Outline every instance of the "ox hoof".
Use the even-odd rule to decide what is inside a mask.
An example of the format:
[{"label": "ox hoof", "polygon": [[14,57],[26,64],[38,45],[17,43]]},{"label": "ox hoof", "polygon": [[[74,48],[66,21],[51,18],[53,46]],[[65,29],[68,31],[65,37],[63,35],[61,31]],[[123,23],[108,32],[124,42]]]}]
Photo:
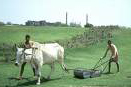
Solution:
[{"label": "ox hoof", "polygon": [[40,83],[37,83],[37,85],[40,85]]}]

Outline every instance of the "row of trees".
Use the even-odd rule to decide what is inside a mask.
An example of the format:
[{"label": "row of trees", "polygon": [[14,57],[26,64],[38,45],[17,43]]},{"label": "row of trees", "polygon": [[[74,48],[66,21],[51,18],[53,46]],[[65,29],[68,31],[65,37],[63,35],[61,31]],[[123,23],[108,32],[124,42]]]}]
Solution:
[{"label": "row of trees", "polygon": [[[66,26],[71,27],[81,27],[81,24],[79,23],[74,22],[70,22],[70,24],[69,25],[59,22],[50,23],[52,22],[46,22],[45,20],[39,21],[35,21],[27,20],[29,21],[25,22],[25,25],[28,26],[59,26],[66,27],[64,26],[68,27]],[[87,23],[88,24],[84,25],[85,28],[89,28],[93,27],[93,24]]]},{"label": "row of trees", "polygon": [[5,23],[0,21],[0,26],[5,25],[11,25],[13,23],[9,22]]},{"label": "row of trees", "polygon": [[[64,26],[68,27],[66,26],[71,27],[81,27],[81,24],[79,23],[74,22],[70,22],[70,24],[69,25],[59,22],[50,23],[52,22],[46,22],[45,20],[39,21],[35,21],[27,20],[29,21],[25,22],[25,25],[28,26],[59,26],[66,27]],[[83,26],[86,28],[94,27],[93,26],[93,24],[87,23],[87,24]]]},{"label": "row of trees", "polygon": [[[56,22],[52,23],[44,21],[28,21],[24,24],[27,26],[55,26],[68,27],[81,27],[81,26],[80,22],[79,24],[74,22],[72,22],[68,25],[65,24],[60,22]],[[86,28],[101,28],[101,27],[106,29],[111,28],[112,29],[116,29],[121,28],[117,25],[110,25],[106,26],[102,25],[103,26],[94,26],[93,24],[87,23],[87,24],[83,26]],[[21,24],[14,24],[11,22],[3,23],[5,22],[0,21],[0,26],[7,25],[23,25]]]},{"label": "row of trees", "polygon": [[85,28],[89,28],[93,27],[93,24],[87,23],[88,24],[84,25]]},{"label": "row of trees", "polygon": [[80,23],[78,24],[74,22],[71,22],[69,26],[72,27],[81,27],[81,24]]},{"label": "row of trees", "polygon": [[59,26],[66,27],[64,26],[77,27],[81,27],[81,24],[78,24],[74,22],[71,22],[69,25],[59,22],[50,23],[52,22],[46,22],[45,20],[41,21],[33,21],[27,20],[29,21],[25,22],[25,25],[28,26]]},{"label": "row of trees", "polygon": [[0,21],[0,26],[9,25],[23,25],[21,24],[14,24],[11,22],[3,23],[5,22]]},{"label": "row of trees", "polygon": [[46,20],[39,21],[35,21],[27,20],[29,21],[25,22],[25,25],[28,26],[67,26],[66,24],[59,22],[53,22],[55,23],[48,22],[44,21]]},{"label": "row of trees", "polygon": [[0,22],[0,26],[5,25],[4,22]]},{"label": "row of trees", "polygon": [[[24,23],[26,24],[24,25],[29,26],[55,26],[68,27],[66,26],[71,27],[81,27],[81,24],[78,24],[74,22],[72,22],[68,25],[65,24],[60,22],[54,22],[54,23],[43,21],[30,21],[30,20]],[[0,26],[7,25],[22,25],[20,24],[14,24],[11,22],[3,23],[5,22],[0,21]]]},{"label": "row of trees", "polygon": [[86,28],[92,28],[99,29],[97,28],[110,29],[117,29],[121,28],[117,25],[107,25],[95,26],[93,24],[87,23],[87,24],[83,26]]}]

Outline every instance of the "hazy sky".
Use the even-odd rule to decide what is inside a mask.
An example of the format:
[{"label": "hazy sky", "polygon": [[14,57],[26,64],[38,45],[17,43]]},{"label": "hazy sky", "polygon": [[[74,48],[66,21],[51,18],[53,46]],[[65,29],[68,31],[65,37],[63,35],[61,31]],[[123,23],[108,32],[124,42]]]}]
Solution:
[{"label": "hazy sky", "polygon": [[6,22],[11,21],[9,22],[23,24],[28,20],[34,20],[38,21],[41,20],[45,20],[50,22],[54,22],[59,21],[65,23],[65,16],[66,10],[68,13],[68,24],[71,22],[82,23],[80,24],[84,25],[86,21],[85,19],[87,13],[89,17],[88,19],[89,23],[91,23],[94,25],[111,25],[109,24],[125,26],[131,27],[131,0],[0,0],[0,21]]}]

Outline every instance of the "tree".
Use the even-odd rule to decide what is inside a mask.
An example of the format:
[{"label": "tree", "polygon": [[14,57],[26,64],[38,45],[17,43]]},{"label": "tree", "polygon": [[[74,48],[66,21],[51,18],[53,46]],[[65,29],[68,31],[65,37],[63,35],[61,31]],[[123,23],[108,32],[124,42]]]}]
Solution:
[{"label": "tree", "polygon": [[87,23],[88,24],[84,25],[85,28],[89,28],[94,26],[93,25],[89,23]]},{"label": "tree", "polygon": [[12,25],[12,23],[10,22],[5,23],[8,25]]},{"label": "tree", "polygon": [[73,22],[71,22],[70,25],[70,27],[81,27],[81,25]]},{"label": "tree", "polygon": [[54,26],[61,26],[62,23],[60,22],[56,22],[55,21]]},{"label": "tree", "polygon": [[0,26],[1,26],[5,25],[3,21],[2,23],[0,20]]}]

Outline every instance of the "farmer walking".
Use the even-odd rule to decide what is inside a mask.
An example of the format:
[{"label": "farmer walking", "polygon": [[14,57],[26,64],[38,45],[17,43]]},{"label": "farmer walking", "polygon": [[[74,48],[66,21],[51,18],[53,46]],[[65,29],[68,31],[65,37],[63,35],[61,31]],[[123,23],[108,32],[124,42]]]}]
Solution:
[{"label": "farmer walking", "polygon": [[[34,43],[34,42],[30,40],[30,35],[26,35],[25,38],[24,47],[23,54],[25,50],[28,49],[32,48]],[[19,78],[21,81],[22,77],[24,71],[24,68],[26,64],[26,62],[24,62],[21,66],[20,71]],[[33,71],[35,77],[35,68],[33,68]]]},{"label": "farmer walking", "polygon": [[115,62],[117,66],[117,72],[119,72],[119,68],[118,57],[118,52],[116,46],[110,41],[112,40],[108,40],[107,44],[108,43],[107,49],[104,56],[102,57],[105,58],[109,50],[110,50],[111,54],[109,62],[109,66],[108,73],[110,73],[111,65],[112,62]]}]

